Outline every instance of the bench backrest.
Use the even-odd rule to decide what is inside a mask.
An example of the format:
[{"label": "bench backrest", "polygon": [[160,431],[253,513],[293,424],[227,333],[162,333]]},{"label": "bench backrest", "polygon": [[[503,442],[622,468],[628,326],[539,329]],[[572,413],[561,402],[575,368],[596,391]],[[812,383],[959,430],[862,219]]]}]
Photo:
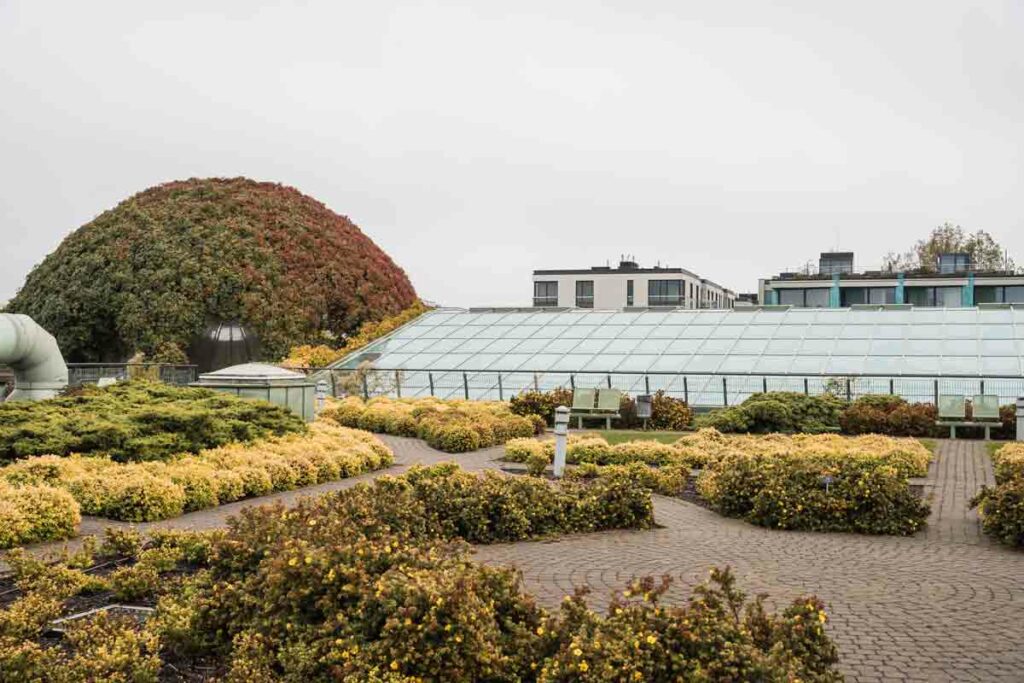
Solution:
[{"label": "bench backrest", "polygon": [[572,410],[593,410],[595,403],[595,398],[596,390],[591,388],[578,388],[573,391],[573,397]]},{"label": "bench backrest", "polygon": [[618,412],[620,407],[622,392],[616,389],[600,389],[598,392],[598,410],[610,412]]},{"label": "bench backrest", "polygon": [[940,419],[966,420],[966,412],[965,397],[962,395],[950,395],[948,396],[939,396],[938,415]]},{"label": "bench backrest", "polygon": [[973,420],[999,420],[999,397],[996,395],[975,395],[972,400]]}]

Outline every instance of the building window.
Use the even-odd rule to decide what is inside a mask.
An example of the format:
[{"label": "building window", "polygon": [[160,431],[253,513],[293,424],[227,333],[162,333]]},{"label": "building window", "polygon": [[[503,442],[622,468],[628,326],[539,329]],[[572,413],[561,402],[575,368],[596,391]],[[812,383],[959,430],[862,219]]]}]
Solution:
[{"label": "building window", "polygon": [[829,299],[830,289],[823,287],[821,288],[795,289],[782,289],[778,290],[780,305],[789,305],[794,307],[825,308],[829,307]]},{"label": "building window", "polygon": [[967,271],[971,269],[971,261],[970,254],[964,253],[948,253],[944,254],[940,254],[938,260],[938,268],[940,273],[945,274],[963,272]]},{"label": "building window", "polygon": [[1020,303],[1024,302],[1024,286],[979,286],[975,288],[974,298],[975,303]]},{"label": "building window", "polygon": [[534,283],[534,290],[533,305],[536,307],[553,307],[558,305],[558,285],[557,281],[538,281]]},{"label": "building window", "polygon": [[576,307],[581,308],[594,308],[594,281],[576,281]]},{"label": "building window", "polygon": [[962,303],[962,288],[958,286],[950,287],[907,287],[906,292],[906,302],[915,306],[924,307],[960,307]]},{"label": "building window", "polygon": [[626,287],[627,291],[626,296],[626,306],[634,306],[634,281],[630,279],[626,283]]},{"label": "building window", "polygon": [[681,306],[683,303],[683,282],[680,280],[650,280],[648,283],[648,306]]},{"label": "building window", "polygon": [[861,304],[869,304],[878,305],[895,303],[895,287],[844,287],[840,289],[840,306],[845,307]]}]

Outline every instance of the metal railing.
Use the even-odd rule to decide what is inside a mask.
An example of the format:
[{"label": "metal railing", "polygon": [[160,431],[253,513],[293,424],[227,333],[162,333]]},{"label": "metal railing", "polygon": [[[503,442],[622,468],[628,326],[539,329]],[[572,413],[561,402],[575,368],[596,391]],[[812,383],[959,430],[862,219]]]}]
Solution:
[{"label": "metal railing", "polygon": [[191,365],[147,363],[68,363],[69,386],[77,386],[97,383],[100,378],[113,378],[120,381],[138,378],[147,378],[161,381],[168,384],[183,386],[195,381],[198,376],[197,366]]},{"label": "metal railing", "polygon": [[715,408],[738,404],[753,394],[772,391],[787,391],[815,395],[830,394],[851,400],[867,395],[887,394],[900,396],[911,402],[937,403],[940,395],[996,394],[1001,404],[1010,404],[1024,394],[1024,376],[905,375],[863,374],[858,375],[761,373],[598,372],[571,372],[519,370],[499,371],[404,369],[371,368],[358,370],[310,369],[305,372],[328,381],[332,395],[360,395],[366,398],[375,396],[456,398],[472,400],[506,400],[527,390],[549,391],[556,388],[599,387],[616,388],[632,395],[653,393],[660,390],[697,408]]}]

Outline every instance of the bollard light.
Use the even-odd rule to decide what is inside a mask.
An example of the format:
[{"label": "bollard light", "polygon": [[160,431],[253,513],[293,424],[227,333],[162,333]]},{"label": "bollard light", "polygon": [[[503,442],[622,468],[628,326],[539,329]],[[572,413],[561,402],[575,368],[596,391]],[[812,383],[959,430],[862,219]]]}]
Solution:
[{"label": "bollard light", "polygon": [[555,408],[554,425],[554,429],[556,444],[553,468],[555,477],[560,478],[563,476],[566,459],[567,438],[570,409],[562,405]]},{"label": "bollard light", "polygon": [[1019,397],[1016,402],[1016,441],[1024,441],[1024,397]]},{"label": "bollard light", "polygon": [[324,409],[326,402],[326,398],[328,391],[328,383],[324,380],[319,380],[316,384],[315,390],[316,408],[315,412],[318,414]]}]

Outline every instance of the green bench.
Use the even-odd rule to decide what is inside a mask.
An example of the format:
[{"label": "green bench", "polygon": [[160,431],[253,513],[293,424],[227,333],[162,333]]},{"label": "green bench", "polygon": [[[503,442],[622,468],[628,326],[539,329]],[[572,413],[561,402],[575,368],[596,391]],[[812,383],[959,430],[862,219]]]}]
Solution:
[{"label": "green bench", "polygon": [[573,400],[570,415],[577,417],[577,427],[582,430],[582,421],[584,417],[596,417],[605,419],[607,429],[611,429],[611,419],[620,417],[619,411],[622,396],[622,392],[616,389],[588,389],[580,388],[573,391]]},{"label": "green bench", "polygon": [[951,439],[956,439],[956,427],[983,427],[986,441],[991,439],[990,432],[992,425],[998,425],[1000,421],[998,395],[976,395],[972,397],[972,419],[967,421],[966,412],[966,397],[962,395],[939,396],[938,415],[936,426],[949,426]]}]

